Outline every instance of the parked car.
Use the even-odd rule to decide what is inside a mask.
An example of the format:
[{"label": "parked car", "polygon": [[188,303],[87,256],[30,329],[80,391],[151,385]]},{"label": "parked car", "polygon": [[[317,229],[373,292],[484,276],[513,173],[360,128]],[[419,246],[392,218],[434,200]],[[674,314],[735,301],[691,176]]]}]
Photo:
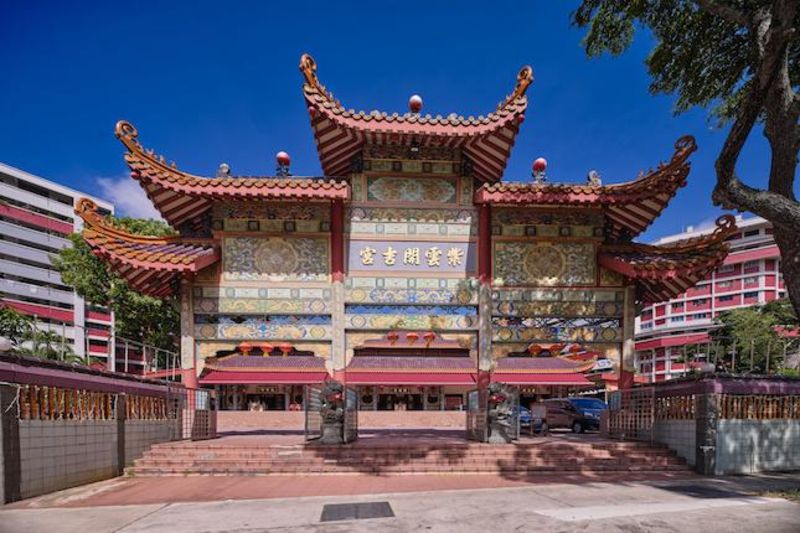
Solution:
[{"label": "parked car", "polygon": [[541,402],[546,406],[547,412],[546,418],[549,429],[560,428],[566,428],[570,429],[575,433],[581,433],[587,430],[599,430],[599,416],[595,418],[586,415],[573,404],[569,398],[562,398],[560,399],[548,399]]},{"label": "parked car", "polygon": [[517,406],[517,411],[519,418],[520,429],[530,429],[533,423],[533,432],[536,433],[547,432],[547,422],[539,418],[534,419],[531,410],[523,406]]},{"label": "parked car", "polygon": [[578,398],[569,398],[569,400],[576,408],[580,412],[587,418],[597,420],[599,426],[600,417],[602,412],[608,409],[608,404],[605,402],[595,398],[582,397]]}]

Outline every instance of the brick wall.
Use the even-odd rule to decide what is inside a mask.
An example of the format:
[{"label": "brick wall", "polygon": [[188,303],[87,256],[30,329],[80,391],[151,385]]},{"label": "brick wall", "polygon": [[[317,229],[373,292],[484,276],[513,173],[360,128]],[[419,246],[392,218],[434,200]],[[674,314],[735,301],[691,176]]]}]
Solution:
[{"label": "brick wall", "polygon": [[779,471],[800,470],[800,420],[758,420],[720,419],[717,424],[716,461],[715,474],[744,474],[769,471]]}]

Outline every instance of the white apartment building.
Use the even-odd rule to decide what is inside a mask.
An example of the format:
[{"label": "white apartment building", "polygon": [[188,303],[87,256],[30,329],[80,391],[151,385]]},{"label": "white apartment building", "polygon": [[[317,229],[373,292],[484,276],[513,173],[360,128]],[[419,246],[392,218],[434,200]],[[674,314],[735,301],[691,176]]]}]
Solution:
[{"label": "white apartment building", "polygon": [[[684,346],[707,342],[713,319],[725,310],[763,304],[786,295],[780,264],[780,253],[772,235],[772,227],[768,221],[760,217],[744,218],[739,216],[736,223],[740,231],[728,239],[731,251],[724,264],[702,281],[674,299],[644,308],[636,321],[635,330],[637,371],[652,381],[661,381],[685,373],[686,365],[675,361],[683,355]],[[690,227],[684,232],[659,239],[654,244],[661,245],[711,233],[714,228],[699,230]]]},{"label": "white apartment building", "polygon": [[52,330],[69,340],[76,354],[84,356],[88,353],[92,360],[105,362],[112,347],[110,343],[113,318],[107,309],[89,307],[80,296],[64,284],[58,272],[52,267],[51,257],[64,247],[70,246],[68,235],[81,229],[82,221],[73,211],[80,197],[89,197],[103,210],[113,214],[114,207],[110,203],[7,165],[0,163],[0,293],[3,303],[35,318],[39,330]]}]

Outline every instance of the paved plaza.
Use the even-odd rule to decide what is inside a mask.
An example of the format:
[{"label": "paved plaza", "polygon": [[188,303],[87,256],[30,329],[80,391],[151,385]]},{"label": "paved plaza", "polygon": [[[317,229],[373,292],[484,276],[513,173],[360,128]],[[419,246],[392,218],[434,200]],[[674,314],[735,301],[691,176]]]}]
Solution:
[{"label": "paved plaza", "polygon": [[[140,480],[112,480],[14,504],[0,510],[0,531],[116,532],[261,531],[507,531],[614,531],[795,532],[800,518],[800,504],[762,495],[768,490],[800,487],[800,475],[778,475],[705,479],[693,476],[607,483],[587,482],[565,483],[563,478],[505,485],[484,476],[405,476],[399,484],[367,482],[360,476],[315,477],[310,479],[249,478],[213,478],[178,478],[178,482],[144,483]],[[393,516],[383,518],[349,519],[321,522],[325,505],[371,503],[386,502]]]}]

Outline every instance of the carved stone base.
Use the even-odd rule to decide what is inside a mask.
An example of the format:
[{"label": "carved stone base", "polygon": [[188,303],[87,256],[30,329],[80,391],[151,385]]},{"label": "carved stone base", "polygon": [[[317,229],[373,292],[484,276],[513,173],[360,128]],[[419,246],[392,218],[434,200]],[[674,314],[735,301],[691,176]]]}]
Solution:
[{"label": "carved stone base", "polygon": [[507,425],[492,421],[489,425],[489,434],[488,443],[493,444],[505,444],[513,442],[510,434],[509,436],[509,428]]},{"label": "carved stone base", "polygon": [[322,427],[322,434],[320,439],[320,443],[325,444],[336,445],[344,443],[343,434],[343,423],[333,423],[323,422]]}]

